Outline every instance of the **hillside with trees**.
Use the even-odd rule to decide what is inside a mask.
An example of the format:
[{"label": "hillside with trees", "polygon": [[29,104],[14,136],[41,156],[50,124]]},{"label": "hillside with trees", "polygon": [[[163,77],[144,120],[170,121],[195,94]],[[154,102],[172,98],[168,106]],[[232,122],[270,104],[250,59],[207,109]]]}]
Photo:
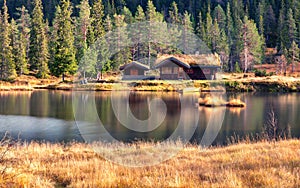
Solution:
[{"label": "hillside with trees", "polygon": [[[0,2],[1,9],[0,18],[0,80],[12,80],[23,74],[30,74],[40,78],[46,78],[50,75],[61,77],[76,74],[78,67],[85,67],[82,73],[90,76],[95,75],[99,70],[103,72],[118,69],[120,65],[132,60],[149,59],[143,63],[150,64],[150,57],[155,57],[160,53],[185,53],[177,49],[159,44],[154,41],[144,44],[139,42],[139,38],[155,36],[159,30],[164,30],[171,35],[180,35],[186,39],[185,32],[168,31],[167,23],[180,25],[187,31],[194,33],[205,42],[212,52],[220,54],[223,71],[232,72],[239,68],[246,72],[255,64],[260,64],[264,62],[265,48],[276,48],[278,53],[285,56],[288,64],[294,64],[299,61],[300,31],[300,0],[271,0],[263,1],[255,0],[251,1],[247,0],[203,0],[199,1],[193,0],[186,1],[180,0],[129,0],[36,0],[32,1],[28,0],[5,0]],[[99,57],[85,61],[81,61],[85,54],[95,41],[111,31],[115,31],[116,46],[121,47],[123,42],[127,40],[135,41],[136,45],[123,49],[119,53],[109,56],[107,43],[103,40],[97,52]],[[148,20],[149,28],[148,36],[142,36],[146,33],[136,31],[132,33],[125,32],[124,28],[131,24]],[[166,24],[165,28],[154,28],[156,22]],[[92,66],[87,67],[84,63],[93,61]]]}]

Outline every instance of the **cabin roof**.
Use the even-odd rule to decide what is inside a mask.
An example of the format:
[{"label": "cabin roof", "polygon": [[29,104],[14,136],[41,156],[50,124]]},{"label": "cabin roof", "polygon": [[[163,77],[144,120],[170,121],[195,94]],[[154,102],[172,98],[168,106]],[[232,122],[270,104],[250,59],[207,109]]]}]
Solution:
[{"label": "cabin roof", "polygon": [[220,66],[220,58],[218,54],[209,54],[189,55],[179,54],[171,55],[165,54],[159,56],[155,63],[155,67],[158,68],[164,65],[167,61],[168,60],[170,60],[174,62],[179,65],[189,68],[191,66],[199,65],[202,66],[210,66],[214,67],[216,66]]},{"label": "cabin roof", "polygon": [[179,66],[187,68],[190,68],[190,65],[174,57],[169,57],[167,58],[162,60],[155,65],[156,68],[159,68],[166,64],[166,63],[170,61],[173,62]]},{"label": "cabin roof", "polygon": [[124,65],[120,67],[121,72],[122,71],[132,67],[136,67],[143,70],[150,70],[149,66],[148,66],[136,61],[131,61],[133,62]]}]

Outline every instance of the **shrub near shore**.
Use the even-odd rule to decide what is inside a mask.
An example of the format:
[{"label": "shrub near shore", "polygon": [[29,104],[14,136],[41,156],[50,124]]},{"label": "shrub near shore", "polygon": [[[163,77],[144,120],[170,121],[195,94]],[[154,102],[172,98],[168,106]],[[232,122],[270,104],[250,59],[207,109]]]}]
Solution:
[{"label": "shrub near shore", "polygon": [[[156,166],[137,168],[129,168],[112,163],[103,159],[99,154],[95,153],[89,145],[77,143],[65,145],[58,144],[38,143],[8,145],[2,145],[0,148],[2,153],[6,151],[0,161],[0,168],[2,172],[0,175],[0,187],[300,187],[300,140],[287,140],[277,142],[239,143],[239,144],[218,148],[202,149],[195,145],[188,146],[184,149],[175,157],[163,163]],[[176,143],[172,146],[171,144],[167,147],[176,147]]]}]

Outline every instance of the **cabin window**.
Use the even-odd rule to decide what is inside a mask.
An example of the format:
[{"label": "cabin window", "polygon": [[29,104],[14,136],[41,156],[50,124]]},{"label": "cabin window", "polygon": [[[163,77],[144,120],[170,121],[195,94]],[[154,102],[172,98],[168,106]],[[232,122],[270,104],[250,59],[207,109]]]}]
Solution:
[{"label": "cabin window", "polygon": [[162,74],[172,74],[172,67],[162,67]]},{"label": "cabin window", "polygon": [[131,69],[130,71],[130,75],[138,75],[138,70],[136,69]]},{"label": "cabin window", "polygon": [[188,69],[187,72],[189,74],[194,74],[194,70],[192,69]]},{"label": "cabin window", "polygon": [[211,70],[207,68],[205,68],[201,70],[204,72],[202,73],[207,74],[211,74]]},{"label": "cabin window", "polygon": [[173,67],[173,72],[174,74],[178,74],[178,67]]},{"label": "cabin window", "polygon": [[182,67],[179,67],[178,70],[178,78],[182,79],[184,76],[184,71]]}]

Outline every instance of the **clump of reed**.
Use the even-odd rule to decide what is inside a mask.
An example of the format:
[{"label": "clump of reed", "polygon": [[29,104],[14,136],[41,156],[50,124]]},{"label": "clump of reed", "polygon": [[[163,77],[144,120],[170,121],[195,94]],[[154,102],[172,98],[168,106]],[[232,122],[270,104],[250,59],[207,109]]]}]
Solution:
[{"label": "clump of reed", "polygon": [[226,106],[229,107],[242,107],[240,108],[246,107],[246,103],[242,101],[239,99],[232,99],[228,102],[227,102]]},{"label": "clump of reed", "polygon": [[240,108],[246,107],[246,103],[243,102],[239,99],[232,99],[228,102],[223,99],[223,98],[215,96],[208,96],[204,98],[200,98],[199,97],[198,102],[200,106],[211,107],[220,107],[224,106],[229,107],[242,107]]}]

